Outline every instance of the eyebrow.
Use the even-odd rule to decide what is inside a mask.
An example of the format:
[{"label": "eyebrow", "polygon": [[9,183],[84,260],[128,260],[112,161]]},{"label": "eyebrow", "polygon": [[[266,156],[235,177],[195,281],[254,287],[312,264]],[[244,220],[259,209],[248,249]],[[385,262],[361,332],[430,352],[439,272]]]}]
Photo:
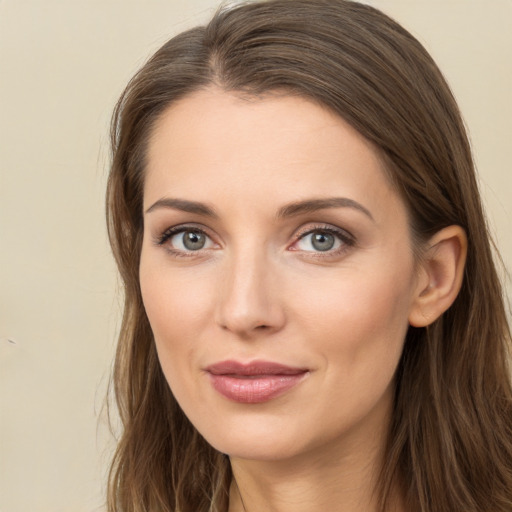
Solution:
[{"label": "eyebrow", "polygon": [[[279,209],[276,218],[281,219],[301,215],[318,211],[323,209],[342,208],[353,208],[363,213],[373,221],[375,221],[370,211],[362,205],[353,199],[342,197],[332,197],[330,198],[312,199],[294,202],[286,205]],[[173,198],[163,198],[158,200],[146,210],[146,214],[158,209],[166,208],[178,210],[207,217],[218,218],[218,216],[214,209],[203,203],[189,200]]]},{"label": "eyebrow", "polygon": [[145,213],[147,214],[155,210],[163,208],[172,209],[214,218],[218,218],[218,216],[212,208],[203,203],[183,199],[163,198],[157,201],[147,209]]},{"label": "eyebrow", "polygon": [[277,218],[285,218],[315,212],[323,209],[342,208],[353,208],[363,213],[373,221],[375,221],[370,211],[362,205],[353,199],[342,197],[333,197],[329,198],[315,199],[294,202],[284,206],[278,211]]}]

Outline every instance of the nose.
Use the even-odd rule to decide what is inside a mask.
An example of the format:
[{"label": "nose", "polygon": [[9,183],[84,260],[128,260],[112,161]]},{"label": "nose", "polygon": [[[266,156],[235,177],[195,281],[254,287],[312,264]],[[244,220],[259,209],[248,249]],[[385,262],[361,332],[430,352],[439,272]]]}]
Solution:
[{"label": "nose", "polygon": [[242,338],[251,338],[266,334],[272,334],[282,329],[286,322],[284,309],[280,299],[279,280],[275,278],[277,269],[261,254],[245,254],[234,255],[227,264],[222,276],[222,281],[219,291],[219,299],[217,303],[216,320],[219,326],[223,329],[231,332]]}]

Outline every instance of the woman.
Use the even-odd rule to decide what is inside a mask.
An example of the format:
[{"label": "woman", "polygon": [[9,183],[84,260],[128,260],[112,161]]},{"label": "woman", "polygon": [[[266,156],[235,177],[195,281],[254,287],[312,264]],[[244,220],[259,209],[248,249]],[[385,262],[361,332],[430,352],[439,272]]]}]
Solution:
[{"label": "woman", "polygon": [[342,0],[271,0],[220,10],[208,25],[191,30],[168,41],[133,78],[117,105],[113,121],[113,161],[107,196],[109,235],[125,287],[125,307],[113,383],[124,428],[110,474],[109,505],[111,511],[389,511],[512,511],[512,395],[508,364],[510,334],[464,127],[455,102],[441,74],[421,45],[401,27],[374,8]]}]

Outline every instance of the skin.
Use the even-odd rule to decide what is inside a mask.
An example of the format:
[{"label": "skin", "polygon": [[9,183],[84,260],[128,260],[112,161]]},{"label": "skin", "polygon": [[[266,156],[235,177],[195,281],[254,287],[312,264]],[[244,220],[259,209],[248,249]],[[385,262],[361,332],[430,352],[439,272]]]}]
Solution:
[{"label": "skin", "polygon": [[[156,123],[149,143],[144,195],[144,235],[140,268],[140,281],[145,308],[152,327],[162,368],[173,393],[190,420],[211,445],[230,456],[236,483],[231,490],[230,511],[376,511],[374,488],[390,418],[395,373],[409,324],[429,315],[421,310],[430,275],[419,270],[413,254],[406,206],[390,184],[375,148],[340,118],[304,98],[277,95],[252,100],[213,88],[195,93],[173,104]],[[213,388],[205,368],[213,363],[232,359],[243,362],[264,360],[307,369],[305,378],[288,392],[264,403],[242,404],[228,400]],[[343,205],[278,217],[278,212],[293,202],[339,197],[353,201]],[[203,250],[187,250],[179,233],[160,242],[167,229],[182,225],[203,230],[207,236]],[[308,232],[315,230],[342,230],[333,250],[317,251]],[[181,210],[182,204],[169,205],[169,198],[199,202],[214,212]]]}]

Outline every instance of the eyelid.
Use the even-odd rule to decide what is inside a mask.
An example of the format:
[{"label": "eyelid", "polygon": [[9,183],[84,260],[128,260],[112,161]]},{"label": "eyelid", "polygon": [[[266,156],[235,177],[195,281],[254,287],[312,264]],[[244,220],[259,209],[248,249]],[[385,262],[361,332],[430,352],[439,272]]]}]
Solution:
[{"label": "eyelid", "polygon": [[[155,236],[153,239],[154,244],[160,246],[165,246],[170,239],[174,236],[188,231],[202,234],[210,240],[215,245],[219,245],[214,239],[214,238],[204,226],[192,223],[186,223],[169,227]],[[174,255],[187,257],[190,256],[198,255],[212,248],[204,248],[193,251],[193,250],[188,251],[169,246],[165,248]]]},{"label": "eyelid", "polygon": [[[298,230],[294,236],[294,240],[287,248],[287,250],[306,253],[310,256],[325,258],[341,254],[356,244],[356,238],[347,230],[331,224],[322,223],[306,224]],[[341,241],[341,246],[337,248],[324,251],[309,251],[296,248],[295,245],[307,236],[316,232],[325,232],[333,235]],[[154,244],[160,246],[165,246],[168,241],[175,235],[188,231],[200,233],[207,237],[213,244],[219,247],[219,243],[215,241],[215,237],[210,234],[210,230],[199,224],[191,223],[185,223],[169,227],[155,236],[153,239]],[[174,255],[188,257],[201,254],[213,248],[208,248],[188,251],[172,247],[165,248]]]},{"label": "eyelid", "polygon": [[[300,229],[295,236],[294,242],[289,246],[289,250],[296,251],[301,251],[305,253],[309,253],[317,257],[327,257],[340,254],[356,244],[356,239],[351,233],[346,230],[330,224],[326,224],[318,223],[319,224],[307,225]],[[333,250],[321,251],[307,251],[294,248],[295,245],[307,236],[316,232],[325,232],[336,236],[341,242],[341,246]]]},{"label": "eyelid", "polygon": [[347,230],[328,223],[314,223],[303,226],[299,229],[296,236],[297,239],[302,237],[313,232],[320,231],[324,231],[333,233],[340,236],[341,238],[349,240],[354,240],[354,236]]}]

